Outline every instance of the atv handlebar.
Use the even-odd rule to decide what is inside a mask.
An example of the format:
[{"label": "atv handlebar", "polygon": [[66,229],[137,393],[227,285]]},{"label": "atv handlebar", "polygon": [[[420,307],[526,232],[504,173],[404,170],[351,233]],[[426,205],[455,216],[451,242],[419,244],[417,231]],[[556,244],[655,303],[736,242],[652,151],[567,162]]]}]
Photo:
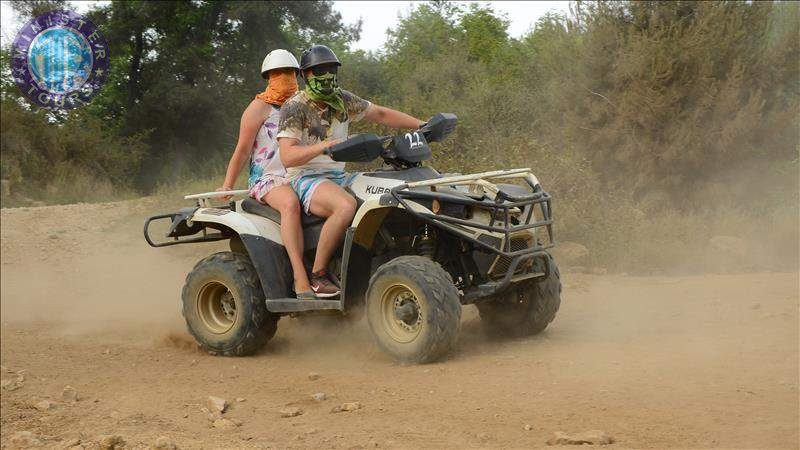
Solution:
[{"label": "atv handlebar", "polygon": [[323,153],[331,157],[334,161],[347,162],[368,162],[373,160],[382,155],[384,151],[384,144],[388,137],[379,137],[371,133],[365,133],[356,135],[344,141],[324,149]]},{"label": "atv handlebar", "polygon": [[437,142],[443,140],[454,130],[458,120],[454,114],[440,113],[434,116],[417,130],[399,135],[378,136],[371,133],[359,134],[326,149],[322,152],[331,157],[334,161],[347,162],[369,162],[379,157],[383,158],[386,163],[396,167],[404,167],[417,166],[422,161],[432,157],[428,142]]}]

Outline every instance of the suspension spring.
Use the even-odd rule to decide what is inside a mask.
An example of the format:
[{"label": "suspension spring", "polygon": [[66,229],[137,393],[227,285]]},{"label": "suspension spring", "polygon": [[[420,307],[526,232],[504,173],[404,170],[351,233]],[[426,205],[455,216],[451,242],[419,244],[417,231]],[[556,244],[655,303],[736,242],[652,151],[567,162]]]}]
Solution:
[{"label": "suspension spring", "polygon": [[418,255],[427,257],[433,260],[435,253],[435,245],[436,243],[428,224],[424,224],[421,229],[419,234],[415,238],[415,243],[414,248]]}]

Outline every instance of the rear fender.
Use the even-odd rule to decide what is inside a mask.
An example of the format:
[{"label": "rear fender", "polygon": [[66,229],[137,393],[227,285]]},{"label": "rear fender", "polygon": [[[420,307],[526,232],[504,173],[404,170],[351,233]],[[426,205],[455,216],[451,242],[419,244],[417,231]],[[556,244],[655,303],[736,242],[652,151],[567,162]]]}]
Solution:
[{"label": "rear fender", "polygon": [[283,299],[291,296],[293,275],[290,261],[283,245],[257,235],[247,234],[240,234],[239,236],[257,273],[266,299]]},{"label": "rear fender", "polygon": [[283,245],[280,233],[280,226],[271,220],[255,215],[239,211],[232,211],[227,209],[211,208],[199,208],[187,222],[187,226],[191,226],[195,223],[210,223],[221,224],[232,230],[240,236],[246,234],[256,236],[261,236],[278,244]]},{"label": "rear fender", "polygon": [[194,224],[216,224],[210,227],[222,225],[230,229],[236,233],[255,268],[259,278],[262,289],[267,299],[277,299],[289,297],[292,288],[291,283],[293,277],[290,263],[280,235],[280,225],[266,218],[241,211],[234,211],[216,208],[199,208],[187,222],[190,227]]}]

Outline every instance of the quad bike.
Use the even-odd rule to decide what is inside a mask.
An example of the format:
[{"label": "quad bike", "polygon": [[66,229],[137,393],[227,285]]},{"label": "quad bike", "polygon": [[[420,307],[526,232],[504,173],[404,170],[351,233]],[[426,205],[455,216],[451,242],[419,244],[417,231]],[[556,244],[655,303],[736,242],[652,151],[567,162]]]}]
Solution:
[{"label": "quad bike", "polygon": [[[302,300],[294,299],[292,270],[280,236],[280,214],[272,208],[246,196],[246,191],[209,192],[184,197],[196,201],[195,206],[146,219],[143,236],[152,247],[229,240],[230,251],[216,253],[199,261],[187,277],[182,293],[183,313],[189,330],[201,347],[213,354],[241,356],[254,353],[272,338],[282,315],[335,314],[357,319],[365,315],[378,347],[401,363],[426,363],[442,357],[454,346],[459,333],[462,305],[475,304],[485,325],[494,332],[521,336],[539,333],[553,320],[560,305],[561,282],[558,267],[546,249],[553,247],[551,199],[529,169],[502,170],[468,175],[443,176],[421,162],[432,157],[428,143],[444,140],[456,126],[455,115],[439,113],[418,131],[395,136],[357,135],[330,148],[328,154],[338,162],[368,162],[381,157],[386,164],[378,171],[357,173],[347,189],[357,199],[358,209],[329,268],[342,288],[338,299]],[[302,221],[307,261],[312,261],[324,219],[303,214]],[[152,241],[148,226],[156,220],[171,220],[165,242]],[[221,197],[245,196],[222,206]]]}]

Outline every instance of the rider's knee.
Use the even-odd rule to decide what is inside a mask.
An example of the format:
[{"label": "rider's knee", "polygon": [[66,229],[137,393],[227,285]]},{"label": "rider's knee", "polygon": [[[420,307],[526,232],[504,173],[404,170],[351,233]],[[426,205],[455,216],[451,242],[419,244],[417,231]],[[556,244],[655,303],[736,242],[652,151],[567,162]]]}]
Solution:
[{"label": "rider's knee", "polygon": [[287,199],[281,203],[278,208],[281,214],[296,215],[300,215],[301,207],[299,201],[296,199]]},{"label": "rider's knee", "polygon": [[354,197],[348,194],[345,194],[339,198],[338,203],[336,210],[340,215],[350,218],[354,216],[356,209],[357,203]]}]

